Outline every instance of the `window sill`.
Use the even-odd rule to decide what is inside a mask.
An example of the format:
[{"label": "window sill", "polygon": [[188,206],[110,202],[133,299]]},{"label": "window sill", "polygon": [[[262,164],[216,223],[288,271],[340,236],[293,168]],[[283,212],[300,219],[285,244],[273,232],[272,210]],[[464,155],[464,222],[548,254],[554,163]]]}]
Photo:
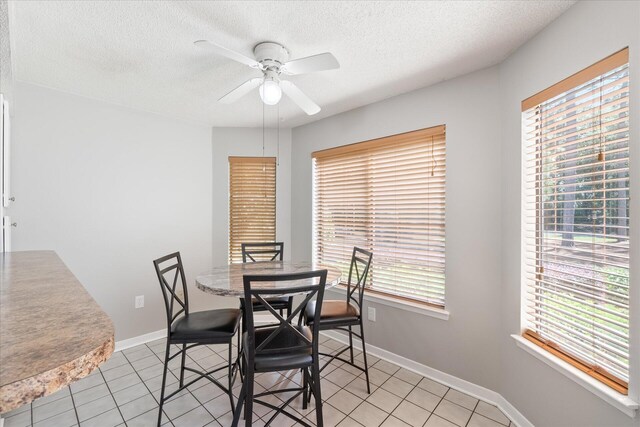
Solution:
[{"label": "window sill", "polygon": [[[436,318],[442,320],[448,320],[450,314],[447,310],[429,306],[424,304],[415,303],[402,299],[394,298],[391,296],[369,293],[365,292],[363,300],[380,304],[423,315]],[[329,290],[334,291],[346,295],[346,287],[340,286],[335,286]]]},{"label": "window sill", "polygon": [[548,353],[548,352],[519,335],[512,335],[512,337],[520,348],[532,355],[546,364],[591,392],[630,417],[634,418],[640,405],[629,397],[621,394],[610,388],[588,375],[566,362]]}]

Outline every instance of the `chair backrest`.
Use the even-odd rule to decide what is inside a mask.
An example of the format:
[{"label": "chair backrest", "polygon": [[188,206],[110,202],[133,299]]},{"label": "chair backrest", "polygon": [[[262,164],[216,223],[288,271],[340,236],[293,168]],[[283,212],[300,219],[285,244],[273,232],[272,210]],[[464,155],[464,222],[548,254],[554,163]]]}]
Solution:
[{"label": "chair backrest", "polygon": [[[314,317],[315,325],[319,322],[327,275],[327,269],[308,272],[283,275],[247,275],[243,276],[244,290],[244,296],[246,300],[253,300],[260,304],[276,318],[277,324],[266,325],[270,327],[277,325],[276,329],[256,347],[255,334],[254,309],[253,304],[247,304],[245,308],[246,329],[248,336],[247,352],[249,360],[254,360],[256,356],[261,355],[280,354],[288,351],[312,349],[314,357],[318,357],[318,334],[319,328],[312,328],[312,339],[310,340],[299,331],[292,323],[292,319],[301,318],[299,314],[304,310],[308,302],[315,297],[317,302]],[[270,305],[268,299],[274,296],[304,293],[304,297],[300,304],[292,308],[291,312],[286,318]],[[260,282],[290,282],[290,286],[267,289],[260,289],[251,285]],[[281,338],[281,334],[296,337],[295,344]],[[281,344],[289,342],[285,347]]]},{"label": "chair backrest", "polygon": [[[168,329],[170,333],[172,322],[181,315],[189,315],[188,292],[181,257],[179,252],[175,252],[153,261],[154,266],[158,277],[164,300],[167,318]],[[180,286],[182,289],[182,297],[180,294]]]},{"label": "chair backrest", "polygon": [[241,243],[243,263],[262,261],[283,261],[284,246],[284,242],[246,242],[248,243]]},{"label": "chair backrest", "polygon": [[[347,287],[347,302],[354,301],[362,311],[364,291],[372,259],[372,253],[363,249],[354,246],[350,266]],[[356,291],[358,295],[356,296]]]}]

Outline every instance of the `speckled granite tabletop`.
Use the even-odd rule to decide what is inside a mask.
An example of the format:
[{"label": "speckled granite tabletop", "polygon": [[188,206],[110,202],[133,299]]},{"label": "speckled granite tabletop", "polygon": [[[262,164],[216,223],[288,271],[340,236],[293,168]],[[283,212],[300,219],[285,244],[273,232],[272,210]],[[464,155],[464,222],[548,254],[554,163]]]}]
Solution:
[{"label": "speckled granite tabletop", "polygon": [[114,347],[114,328],[111,320],[53,251],[27,251],[0,254],[0,414],[31,402],[39,397],[50,394],[78,379],[83,378],[110,357]]},{"label": "speckled granite tabletop", "polygon": [[[226,265],[214,268],[207,273],[197,276],[196,285],[200,290],[217,295],[244,297],[243,275],[280,275],[307,272],[317,270],[328,269],[326,287],[332,287],[339,283],[341,276],[341,271],[333,267],[301,262],[273,261],[269,262],[262,262]],[[255,286],[265,289],[276,289],[280,287],[293,287],[311,284],[311,281],[299,281],[303,283],[285,282],[255,282]]]}]

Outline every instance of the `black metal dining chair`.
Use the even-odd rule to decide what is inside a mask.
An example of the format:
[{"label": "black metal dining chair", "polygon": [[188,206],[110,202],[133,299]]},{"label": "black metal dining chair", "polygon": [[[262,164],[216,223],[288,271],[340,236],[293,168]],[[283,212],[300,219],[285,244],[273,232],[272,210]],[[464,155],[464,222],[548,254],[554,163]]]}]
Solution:
[{"label": "black metal dining chair", "polygon": [[[367,385],[367,392],[370,393],[370,386],[362,314],[364,290],[372,260],[372,253],[354,246],[351,260],[347,285],[346,300],[325,300],[323,304],[319,321],[314,314],[317,310],[316,303],[313,301],[308,304],[303,314],[306,324],[314,330],[338,330],[348,333],[350,344],[334,354],[319,353],[329,359],[322,367],[321,371],[325,368],[335,359],[351,365],[365,373]],[[354,336],[361,339],[364,368],[355,363],[353,341]],[[350,358],[345,360],[342,356],[348,349],[350,353]],[[359,335],[352,330],[353,326],[359,326]]]},{"label": "black metal dining chair", "polygon": [[[228,394],[232,410],[234,406],[232,388],[237,370],[237,363],[232,362],[232,340],[238,329],[241,317],[240,309],[219,309],[195,312],[190,312],[189,307],[188,293],[182,261],[179,251],[153,261],[162,292],[166,311],[168,329],[158,419],[158,426],[160,426],[163,404],[169,399],[202,378],[206,378]],[[187,350],[200,345],[228,344],[229,348],[227,364],[209,371],[204,372],[185,366]],[[179,385],[178,389],[165,396],[165,388],[169,362],[180,355],[181,359]],[[227,369],[228,383],[226,387],[211,375],[223,369]],[[195,378],[185,384],[184,377],[186,371],[198,374]],[[175,354],[171,355],[171,345],[178,345],[178,350]]]},{"label": "black metal dining chair", "polygon": [[[298,396],[303,396],[303,409],[307,408],[306,390],[315,397],[316,426],[323,427],[318,344],[318,330],[310,328],[302,324],[300,315],[311,299],[316,298],[316,311],[313,315],[313,320],[319,320],[326,281],[327,269],[309,272],[284,275],[244,275],[244,292],[246,300],[253,298],[277,319],[278,324],[255,326],[253,304],[248,306],[246,315],[247,331],[243,333],[243,344],[244,372],[243,383],[235,410],[232,426],[237,427],[244,406],[245,426],[252,426],[253,403],[263,405],[275,411],[264,425],[269,426],[278,415],[282,414],[307,427],[314,427],[286,409]],[[284,371],[302,370],[302,386],[269,390],[254,395],[254,377],[256,373]],[[285,318],[268,301],[269,296],[284,294],[306,294],[300,304]],[[283,405],[277,406],[259,398],[280,393],[293,393],[285,398]],[[261,282],[289,282],[288,286],[279,285],[269,289],[261,289],[252,285]],[[297,317],[299,321],[295,324],[291,321]]]},{"label": "black metal dining chair", "polygon": [[[284,242],[249,242],[241,244],[243,263],[251,262],[270,261],[282,261],[284,254]],[[293,297],[275,297],[269,299],[272,307],[278,309],[281,316],[286,309],[287,315],[290,315],[293,303]],[[261,304],[256,305],[254,301],[254,311],[265,311]],[[242,310],[244,311],[245,303],[245,299],[241,297],[240,301]]]}]

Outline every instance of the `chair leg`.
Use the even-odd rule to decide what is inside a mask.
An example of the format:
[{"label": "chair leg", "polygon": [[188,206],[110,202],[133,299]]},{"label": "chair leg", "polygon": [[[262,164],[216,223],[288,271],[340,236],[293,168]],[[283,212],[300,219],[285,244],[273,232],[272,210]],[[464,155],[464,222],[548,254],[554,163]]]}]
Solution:
[{"label": "chair leg", "polygon": [[307,403],[308,405],[307,398],[307,391],[309,387],[309,382],[308,378],[309,374],[308,372],[308,368],[304,368],[302,369],[303,381],[303,391],[302,395],[303,399],[303,409],[307,410]]},{"label": "chair leg", "polygon": [[360,319],[360,334],[362,342],[362,350],[364,363],[365,373],[367,385],[367,393],[370,394],[370,386],[369,377],[368,366],[366,350],[365,345],[365,341],[364,330],[363,326],[362,317]]},{"label": "chair leg", "polygon": [[234,411],[233,393],[232,389],[233,385],[233,367],[234,363],[232,359],[233,358],[232,353],[232,342],[230,339],[229,343],[228,360],[228,392],[230,400],[231,406],[231,410]]},{"label": "chair leg", "polygon": [[240,374],[240,378],[243,379],[244,377],[244,371],[243,367],[244,359],[242,356],[243,351],[242,346],[242,337],[245,331],[246,312],[244,308],[244,304],[241,303],[241,326],[238,332],[237,345],[237,354],[240,361],[238,367]]},{"label": "chair leg", "polygon": [[354,360],[353,343],[353,335],[352,326],[348,326],[349,334],[349,341],[350,357],[350,361],[352,365],[354,364]]},{"label": "chair leg", "polygon": [[245,380],[246,389],[244,410],[245,418],[245,427],[251,427],[252,423],[253,407],[253,399],[254,377],[253,366],[250,365],[254,364],[250,361],[247,365]]},{"label": "chair leg", "polygon": [[[293,311],[293,297],[289,297],[287,309],[287,317],[289,317],[290,316],[292,311]],[[302,310],[301,313],[302,315],[302,312],[305,310]]]},{"label": "chair leg", "polygon": [[237,333],[237,342],[238,354],[240,353],[241,339],[242,334],[241,330],[238,330]]},{"label": "chair leg", "polygon": [[316,360],[311,368],[312,370],[312,374],[313,390],[315,398],[316,410],[316,427],[323,427],[322,401],[321,394],[320,376],[319,367],[319,362],[316,357]]},{"label": "chair leg", "polygon": [[186,344],[183,344],[182,347],[181,363],[180,376],[180,388],[182,388],[184,384],[184,373],[186,354]]},{"label": "chair leg", "polygon": [[163,374],[161,390],[159,406],[159,412],[158,417],[157,426],[160,427],[162,418],[162,412],[164,400],[165,391],[166,379],[168,368],[168,363],[170,348],[170,344],[168,339],[167,342],[165,356],[163,370]]},{"label": "chair leg", "polygon": [[246,383],[243,382],[236,406],[233,413],[232,427],[237,427],[239,423],[240,415],[242,413],[242,409],[245,401],[246,393]]}]

